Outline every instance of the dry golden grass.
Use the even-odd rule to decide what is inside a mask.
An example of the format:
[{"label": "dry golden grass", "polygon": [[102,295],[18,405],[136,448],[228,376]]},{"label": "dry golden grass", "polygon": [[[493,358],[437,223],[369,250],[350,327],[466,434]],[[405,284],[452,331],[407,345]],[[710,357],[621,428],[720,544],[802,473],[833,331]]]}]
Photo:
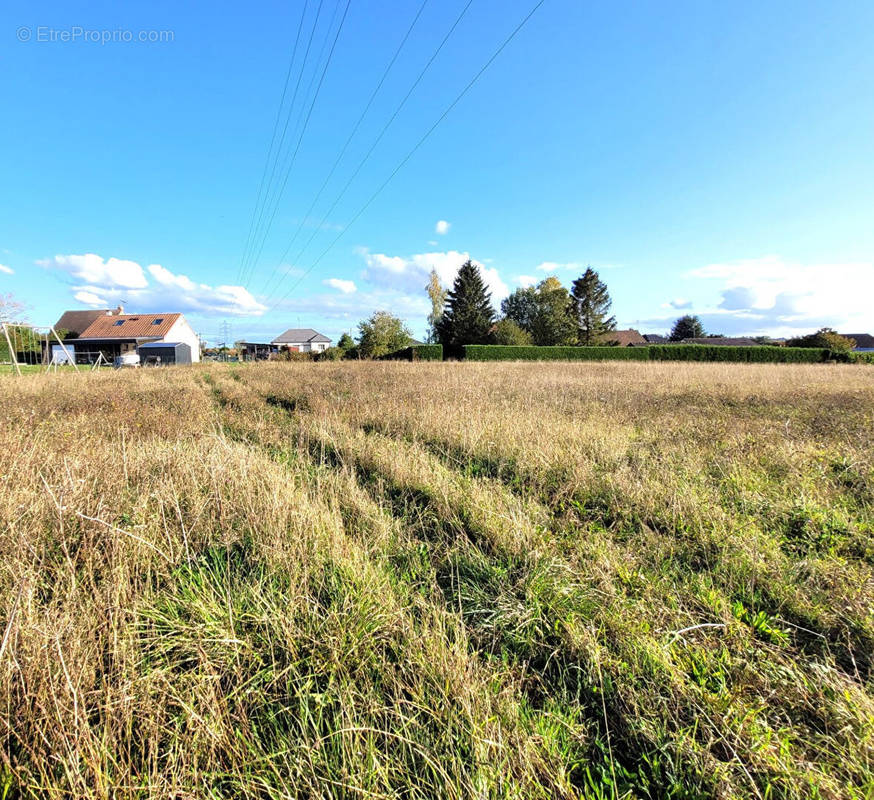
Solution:
[{"label": "dry golden grass", "polygon": [[594,364],[265,364],[0,379],[0,797],[312,797],[871,798],[874,794],[874,372],[866,367],[609,362]]}]

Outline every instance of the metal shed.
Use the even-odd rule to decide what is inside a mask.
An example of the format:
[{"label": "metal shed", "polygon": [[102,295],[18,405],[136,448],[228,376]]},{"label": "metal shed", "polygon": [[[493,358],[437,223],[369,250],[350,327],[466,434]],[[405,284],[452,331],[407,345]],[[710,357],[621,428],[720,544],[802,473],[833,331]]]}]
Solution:
[{"label": "metal shed", "polygon": [[140,356],[142,366],[187,365],[192,363],[190,346],[184,343],[161,342],[150,342],[138,345],[137,351]]}]

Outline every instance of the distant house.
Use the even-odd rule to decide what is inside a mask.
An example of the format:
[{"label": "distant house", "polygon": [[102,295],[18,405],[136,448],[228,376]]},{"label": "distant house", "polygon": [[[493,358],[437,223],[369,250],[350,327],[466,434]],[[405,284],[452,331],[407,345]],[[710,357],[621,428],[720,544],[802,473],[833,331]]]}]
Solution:
[{"label": "distant house", "polygon": [[742,347],[753,346],[760,346],[760,343],[751,338],[745,337],[700,337],[696,338],[688,338],[684,339],[679,343],[684,344],[713,345],[722,346],[738,346]]},{"label": "distant house", "polygon": [[841,335],[854,340],[856,342],[855,351],[864,352],[870,352],[874,351],[874,337],[870,334],[841,334]]},{"label": "distant house", "polygon": [[647,345],[647,339],[634,329],[628,329],[624,330],[616,330],[600,335],[598,344],[602,345],[617,345],[622,347]]},{"label": "distant house", "polygon": [[668,337],[658,334],[643,334],[643,338],[644,338],[647,344],[667,344],[669,341]]},{"label": "distant house", "polygon": [[189,347],[191,362],[200,361],[200,339],[181,313],[147,314],[124,314],[124,307],[120,306],[114,310],[103,310],[96,312],[67,311],[56,323],[55,329],[63,328],[71,333],[63,339],[67,349],[79,363],[94,361],[101,352],[107,361],[112,361],[118,356],[138,352],[139,346],[149,343],[185,344]]},{"label": "distant house", "polygon": [[299,352],[322,352],[330,346],[332,340],[312,329],[305,328],[301,329],[289,329],[271,341],[270,345],[283,349]]}]

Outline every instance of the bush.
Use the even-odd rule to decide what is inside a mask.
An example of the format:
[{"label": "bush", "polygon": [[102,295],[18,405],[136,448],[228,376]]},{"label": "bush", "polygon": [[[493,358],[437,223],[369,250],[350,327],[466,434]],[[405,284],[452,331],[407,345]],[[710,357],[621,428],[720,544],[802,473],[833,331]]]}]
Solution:
[{"label": "bush", "polygon": [[275,360],[286,362],[301,362],[312,361],[314,358],[314,354],[310,352],[302,352],[291,350],[284,348],[277,354]]},{"label": "bush", "polygon": [[832,354],[839,362],[848,363],[874,364],[874,352],[852,352],[837,354]]},{"label": "bush", "polygon": [[650,345],[647,349],[651,360],[762,363],[820,363],[830,359],[830,350],[822,349],[768,346],[675,345]]},{"label": "bush", "polygon": [[530,333],[519,326],[514,320],[507,318],[501,318],[495,325],[493,331],[493,336],[495,344],[507,346],[530,346],[532,343],[532,337]]},{"label": "bush", "polygon": [[787,341],[787,346],[791,347],[814,348],[825,348],[837,353],[846,353],[852,351],[856,345],[855,340],[841,335],[830,328],[822,328],[816,332],[803,336],[792,338]]},{"label": "bush", "polygon": [[469,345],[464,347],[464,359],[474,361],[503,361],[522,360],[541,361],[554,360],[577,361],[600,360],[648,360],[648,347],[625,347],[597,346],[587,347],[565,346],[515,346],[493,345]]},{"label": "bush", "polygon": [[317,354],[316,353],[315,361],[337,361],[343,359],[345,351],[338,347],[330,347],[325,350]]},{"label": "bush", "polygon": [[425,345],[413,345],[380,357],[380,360],[428,361],[443,361],[443,347],[439,344],[427,344]]}]

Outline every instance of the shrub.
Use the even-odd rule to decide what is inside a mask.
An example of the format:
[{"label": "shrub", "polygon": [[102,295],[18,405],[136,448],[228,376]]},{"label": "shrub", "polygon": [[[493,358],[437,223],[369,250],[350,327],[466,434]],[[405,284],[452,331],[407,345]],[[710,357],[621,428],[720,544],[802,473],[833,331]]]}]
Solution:
[{"label": "shrub", "polygon": [[284,348],[277,354],[275,360],[287,362],[299,362],[312,361],[314,357],[314,354],[310,352],[302,352],[291,350]]},{"label": "shrub", "polygon": [[424,344],[410,346],[381,357],[380,360],[430,361],[442,361],[443,357],[443,349],[441,344]]},{"label": "shrub", "polygon": [[874,352],[857,352],[852,351],[838,354],[833,353],[832,355],[839,361],[845,363],[874,364]]},{"label": "shrub", "polygon": [[728,362],[763,363],[818,363],[828,360],[830,352],[824,349],[786,347],[752,346],[690,345],[651,345],[647,348],[650,360]]},{"label": "shrub", "polygon": [[585,347],[563,346],[544,346],[469,345],[464,347],[464,358],[473,361],[500,361],[525,360],[540,361],[555,360],[576,361],[599,360],[648,360],[647,347],[621,347],[599,346]]},{"label": "shrub", "polygon": [[805,348],[825,348],[837,353],[851,352],[856,346],[855,340],[840,335],[830,328],[826,327],[808,335],[792,338],[787,341],[787,346]]},{"label": "shrub", "polygon": [[532,337],[530,333],[519,326],[514,320],[505,317],[499,320],[495,325],[493,331],[494,342],[499,345],[510,346],[530,346],[532,343]]},{"label": "shrub", "polygon": [[346,351],[338,347],[330,347],[325,350],[317,354],[315,360],[318,361],[337,361],[343,359]]}]

